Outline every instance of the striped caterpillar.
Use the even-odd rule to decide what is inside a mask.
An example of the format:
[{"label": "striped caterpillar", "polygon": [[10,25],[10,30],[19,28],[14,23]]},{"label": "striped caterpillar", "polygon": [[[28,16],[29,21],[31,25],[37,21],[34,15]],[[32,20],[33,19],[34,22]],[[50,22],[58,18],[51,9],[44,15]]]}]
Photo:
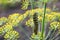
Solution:
[{"label": "striped caterpillar", "polygon": [[35,25],[34,29],[34,33],[37,34],[38,30],[38,13],[35,13],[33,16],[34,25]]}]

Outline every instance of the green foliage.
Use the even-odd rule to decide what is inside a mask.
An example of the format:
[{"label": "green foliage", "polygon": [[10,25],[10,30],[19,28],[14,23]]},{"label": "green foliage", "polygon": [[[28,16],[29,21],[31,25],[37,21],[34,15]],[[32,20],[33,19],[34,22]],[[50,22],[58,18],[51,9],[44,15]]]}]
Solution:
[{"label": "green foliage", "polygon": [[17,4],[21,2],[21,0],[0,0],[1,3],[0,4],[3,8],[13,7],[17,5]]},{"label": "green foliage", "polygon": [[41,0],[39,1],[47,3],[49,0]]},{"label": "green foliage", "polygon": [[22,0],[0,0],[1,2],[1,4],[14,4],[20,2]]}]

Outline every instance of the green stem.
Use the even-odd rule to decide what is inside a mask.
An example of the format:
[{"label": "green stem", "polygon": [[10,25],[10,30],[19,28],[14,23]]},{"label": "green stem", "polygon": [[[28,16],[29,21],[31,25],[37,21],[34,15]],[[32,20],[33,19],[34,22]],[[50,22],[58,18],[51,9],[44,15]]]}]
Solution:
[{"label": "green stem", "polygon": [[42,40],[43,40],[44,30],[44,26],[45,28],[44,24],[45,26],[45,20],[46,8],[46,3],[44,3],[44,11],[42,23]]}]

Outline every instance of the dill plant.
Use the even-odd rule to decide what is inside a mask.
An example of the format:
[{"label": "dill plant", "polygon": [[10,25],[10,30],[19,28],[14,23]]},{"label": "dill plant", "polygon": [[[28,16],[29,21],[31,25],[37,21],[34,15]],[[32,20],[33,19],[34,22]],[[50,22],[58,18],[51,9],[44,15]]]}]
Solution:
[{"label": "dill plant", "polygon": [[[47,5],[47,2],[49,2],[49,0],[38,0],[41,1],[44,4],[44,8],[42,9],[42,8],[40,9],[40,8],[39,9],[34,9],[35,6],[35,4],[34,4],[34,0],[30,0],[31,3],[31,8],[32,10],[28,10],[28,11],[21,15],[18,13],[17,14],[16,13],[11,15],[8,17],[8,20],[4,22],[7,22],[7,23],[5,23],[5,25],[4,25],[0,28],[0,35],[4,35],[5,40],[11,39],[10,40],[17,40],[17,38],[19,38],[19,33],[14,30],[13,27],[15,27],[15,26],[19,26],[20,29],[23,30],[24,33],[25,33],[25,34],[29,39],[28,40],[55,40],[57,36],[57,37],[60,36],[60,14],[56,12],[51,12],[52,11],[46,8]],[[27,16],[30,17],[30,20],[27,21],[26,24],[28,26],[32,27],[33,30],[32,29],[33,33],[32,33],[31,37],[28,36],[24,29],[22,28],[21,23]],[[45,30],[45,23],[50,22],[50,28],[49,28],[49,32],[48,33],[47,36],[45,35],[45,31],[47,31]],[[41,29],[42,29],[41,31],[37,31],[40,30],[39,28],[40,26],[39,26],[39,22],[41,22],[42,26],[41,26]],[[57,31],[57,35],[56,36],[53,35],[56,33],[56,31]],[[1,24],[2,25],[4,21]],[[49,10],[48,12],[47,10]],[[57,20],[59,20],[58,22]],[[20,25],[18,25],[20,23]],[[27,6],[25,5],[27,7],[28,5]],[[42,10],[44,10],[42,11]],[[48,13],[50,13],[48,14]],[[13,32],[11,33],[11,32]],[[11,35],[9,36],[9,35]],[[58,31],[57,30],[58,30]],[[5,35],[4,35],[5,34]],[[13,36],[12,36],[13,35]],[[14,37],[14,38],[13,38]]]}]

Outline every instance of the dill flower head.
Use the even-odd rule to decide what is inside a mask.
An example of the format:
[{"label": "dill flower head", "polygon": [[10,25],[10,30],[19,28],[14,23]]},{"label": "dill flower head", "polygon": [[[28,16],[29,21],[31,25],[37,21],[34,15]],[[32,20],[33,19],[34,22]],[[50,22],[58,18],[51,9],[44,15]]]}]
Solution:
[{"label": "dill flower head", "polygon": [[49,14],[54,15],[56,21],[60,21],[60,13],[58,12],[52,12]]},{"label": "dill flower head", "polygon": [[27,14],[24,14],[20,16],[19,15],[18,19],[21,23],[27,16]]},{"label": "dill flower head", "polygon": [[8,19],[8,23],[13,26],[17,26],[20,20],[19,19],[19,18],[21,15],[17,13],[14,14],[10,15],[9,15]]},{"label": "dill flower head", "polygon": [[12,25],[10,25],[7,23],[6,25],[2,26],[5,33],[9,31],[13,30],[13,29]]},{"label": "dill flower head", "polygon": [[4,38],[6,39],[4,40],[17,40],[18,37],[19,39],[19,33],[15,31],[13,31],[13,26],[16,26],[19,22],[20,21],[22,20],[18,20],[19,15],[21,18],[23,16],[20,16],[20,14],[13,14],[9,16],[8,19],[8,20],[5,18],[4,17],[0,19],[0,20],[4,22],[7,21],[2,27],[0,27],[0,35],[4,35],[5,34]]},{"label": "dill flower head", "polygon": [[[42,8],[36,8],[38,9],[34,9],[26,11],[25,13],[28,13],[29,17],[31,17],[35,14],[33,13],[38,13],[39,16],[43,16],[43,13],[44,9]],[[48,7],[46,10],[46,14],[51,12],[51,11]]]},{"label": "dill flower head", "polygon": [[26,21],[26,25],[29,27],[33,27],[34,26],[33,19],[28,19],[30,20]]},{"label": "dill flower head", "polygon": [[15,18],[15,20],[21,15],[18,13],[13,13],[15,14],[9,15],[8,19],[10,20],[14,20]]},{"label": "dill flower head", "polygon": [[46,13],[45,21],[50,22],[55,20],[56,18],[56,16],[55,15],[47,14]]},{"label": "dill flower head", "polygon": [[47,13],[50,13],[51,11],[50,7],[49,9],[48,7],[46,10]]},{"label": "dill flower head", "polygon": [[7,22],[7,18],[3,17],[1,18],[0,19],[0,25],[2,25],[6,23]]},{"label": "dill flower head", "polygon": [[33,16],[35,12],[36,11],[32,9],[32,10],[29,11],[30,14],[29,15]]},{"label": "dill flower head", "polygon": [[22,14],[22,15],[18,13],[13,13],[15,14],[9,15],[8,20],[8,24],[13,26],[14,27],[15,27],[20,23],[27,17],[28,13]]},{"label": "dill flower head", "polygon": [[27,17],[29,13],[27,12],[26,12],[23,14],[23,18],[26,18]]},{"label": "dill flower head", "polygon": [[4,34],[4,30],[3,27],[0,27],[0,35],[3,35]]},{"label": "dill flower head", "polygon": [[12,26],[8,24],[5,25],[1,27],[0,28],[0,35],[3,35],[7,32],[13,30]]},{"label": "dill flower head", "polygon": [[18,25],[19,21],[17,18],[16,20],[12,20],[8,21],[8,24],[14,27],[16,27]]},{"label": "dill flower head", "polygon": [[60,23],[55,21],[56,22],[52,22],[51,25],[50,23],[51,29],[56,29],[54,30],[58,29],[58,28],[60,24]]},{"label": "dill flower head", "polygon": [[20,9],[26,10],[28,8],[29,4],[29,0],[22,0],[22,8]]},{"label": "dill flower head", "polygon": [[22,15],[18,17],[18,20],[22,21],[24,19],[23,16],[24,15]]},{"label": "dill flower head", "polygon": [[[34,33],[31,35],[31,40],[41,40],[42,39],[41,34],[43,33],[39,32],[38,33],[36,36]],[[44,36],[43,35],[43,37],[44,37]]]},{"label": "dill flower head", "polygon": [[39,13],[37,14],[42,15],[43,12],[42,11],[39,7],[38,9],[35,9],[29,10],[29,13],[30,17],[34,15],[34,13]]},{"label": "dill flower head", "polygon": [[5,40],[18,40],[19,37],[19,33],[16,31],[8,31],[4,36]]},{"label": "dill flower head", "polygon": [[42,19],[44,19],[40,16],[38,16],[38,21],[41,22],[42,22]]}]

